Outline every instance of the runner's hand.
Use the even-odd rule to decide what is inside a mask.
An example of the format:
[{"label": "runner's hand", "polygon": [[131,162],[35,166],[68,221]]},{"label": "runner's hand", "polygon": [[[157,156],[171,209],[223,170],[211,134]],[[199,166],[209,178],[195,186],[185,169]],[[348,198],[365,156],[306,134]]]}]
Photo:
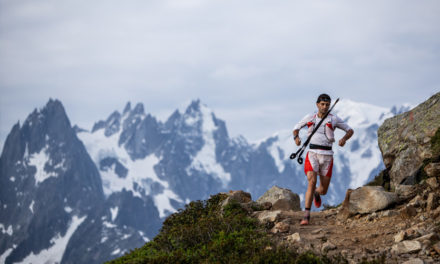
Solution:
[{"label": "runner's hand", "polygon": [[299,146],[300,146],[301,142],[301,140],[298,136],[295,140],[296,145]]},{"label": "runner's hand", "polygon": [[346,141],[344,138],[341,138],[339,141],[339,146],[343,147],[345,145]]}]

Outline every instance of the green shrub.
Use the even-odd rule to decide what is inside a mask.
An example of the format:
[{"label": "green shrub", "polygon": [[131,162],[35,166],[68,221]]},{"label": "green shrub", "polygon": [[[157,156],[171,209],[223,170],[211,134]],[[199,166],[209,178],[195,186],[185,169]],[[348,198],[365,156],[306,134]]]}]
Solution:
[{"label": "green shrub", "polygon": [[166,219],[160,232],[151,242],[146,243],[143,247],[133,250],[129,253],[108,263],[128,263],[132,264],[151,263],[272,263],[330,263],[327,258],[314,255],[310,253],[299,255],[294,251],[286,247],[279,246],[268,236],[264,226],[259,225],[256,219],[249,217],[247,211],[243,209],[239,203],[233,202],[229,204],[221,210],[221,203],[227,196],[223,194],[218,194],[205,201],[196,201],[186,205],[184,210],[180,210]]}]

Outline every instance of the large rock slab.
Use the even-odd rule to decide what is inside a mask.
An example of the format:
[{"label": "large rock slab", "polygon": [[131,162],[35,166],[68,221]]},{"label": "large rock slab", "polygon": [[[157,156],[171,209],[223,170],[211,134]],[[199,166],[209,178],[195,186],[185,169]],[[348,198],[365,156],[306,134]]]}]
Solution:
[{"label": "large rock slab", "polygon": [[348,211],[351,215],[360,213],[361,214],[370,213],[385,209],[398,201],[398,197],[397,194],[390,192],[386,192],[382,186],[364,186],[357,189],[351,191],[350,195],[346,195],[346,199],[349,201],[344,201],[344,206]]},{"label": "large rock slab", "polygon": [[300,200],[299,196],[288,189],[277,187],[279,186],[274,186],[261,196],[256,202],[262,204],[269,201],[272,205],[272,210],[281,210],[285,211],[286,210],[301,211]]},{"label": "large rock slab", "polygon": [[258,211],[253,213],[253,217],[257,218],[261,224],[273,223],[278,221],[280,219],[281,215],[281,211],[279,210],[275,211]]},{"label": "large rock slab", "polygon": [[422,248],[421,243],[418,241],[411,240],[407,241],[403,241],[399,243],[392,246],[392,252],[397,254],[401,254],[414,253],[420,251]]},{"label": "large rock slab", "polygon": [[440,127],[440,93],[437,93],[427,100],[410,111],[403,113],[392,118],[387,119],[378,130],[378,141],[380,150],[381,150],[385,166],[389,171],[392,187],[401,184],[415,184],[415,176],[423,164],[423,160],[433,157],[431,145],[431,140]]}]

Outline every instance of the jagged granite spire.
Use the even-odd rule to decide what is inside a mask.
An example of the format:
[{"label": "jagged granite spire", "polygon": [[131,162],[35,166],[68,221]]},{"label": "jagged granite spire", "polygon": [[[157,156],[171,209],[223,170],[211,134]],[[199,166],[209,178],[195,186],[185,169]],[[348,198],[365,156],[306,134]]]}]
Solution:
[{"label": "jagged granite spire", "polygon": [[77,138],[64,109],[60,101],[51,99],[44,108],[39,110],[35,109],[27,118],[22,127],[18,123],[14,126],[6,141],[4,150],[0,159],[0,223],[11,230],[10,234],[0,233],[0,255],[8,249],[12,249],[4,263],[20,262],[25,257],[51,247],[53,239],[58,236],[64,236],[72,222],[80,223],[80,219],[84,220],[84,216],[102,205],[104,199],[101,180],[98,172],[83,145]]}]

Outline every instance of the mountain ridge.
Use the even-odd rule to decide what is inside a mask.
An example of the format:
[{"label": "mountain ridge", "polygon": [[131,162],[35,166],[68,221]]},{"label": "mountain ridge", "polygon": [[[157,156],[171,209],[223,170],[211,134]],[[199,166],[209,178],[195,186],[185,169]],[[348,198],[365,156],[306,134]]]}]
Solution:
[{"label": "mountain ridge", "polygon": [[[8,136],[7,149],[2,150],[2,160],[11,159],[22,162],[26,148],[20,143],[10,143],[21,138],[40,148],[46,139],[44,131],[55,131],[58,136],[48,137],[55,150],[49,148],[42,151],[29,147],[30,155],[40,154],[41,158],[31,160],[30,166],[35,169],[19,175],[27,179],[36,179],[37,186],[45,186],[55,195],[53,179],[63,179],[62,157],[76,148],[85,149],[79,155],[66,162],[70,164],[89,163],[95,176],[102,183],[90,185],[97,186],[98,204],[85,213],[77,214],[79,209],[74,206],[59,206],[58,214],[68,214],[60,231],[71,236],[65,247],[63,256],[56,259],[64,263],[105,261],[149,240],[156,235],[164,218],[192,200],[206,199],[209,195],[230,189],[244,189],[259,197],[270,186],[278,184],[289,188],[303,197],[306,183],[301,167],[286,158],[294,148],[290,131],[268,138],[258,144],[249,143],[243,136],[230,138],[225,122],[199,100],[192,101],[184,111],[175,110],[166,121],[160,121],[150,114],[145,113],[143,104],[138,103],[133,109],[129,101],[121,112],[115,110],[104,120],[97,121],[90,131],[72,126],[60,101],[51,99],[46,106],[48,116],[61,116],[59,124],[46,124],[39,130],[29,132],[17,123]],[[25,246],[26,250],[16,249],[9,233],[17,235],[13,221],[5,221],[6,210],[1,211],[0,255],[8,263],[26,258],[31,249],[35,258],[42,257],[43,248],[54,248],[48,245],[41,247]],[[341,165],[337,170],[339,179],[335,179],[327,203],[333,204],[340,199],[338,193],[344,192],[347,185],[342,179],[351,175],[345,156],[335,157]],[[3,162],[1,179],[3,188],[15,189],[10,171],[14,169],[10,162]],[[40,216],[32,216],[20,209],[16,214],[14,220],[21,218],[41,221]],[[41,110],[36,110],[27,117],[36,125],[41,118]],[[47,215],[46,208],[36,205],[30,206],[31,201],[26,200],[26,206]],[[64,139],[68,134],[76,138],[73,145],[65,144]],[[19,187],[23,193],[36,189],[34,184]],[[56,232],[48,233],[47,241],[56,241]],[[57,152],[57,146],[68,146],[62,154]],[[2,208],[9,199],[0,195]],[[83,253],[94,251],[94,257]],[[346,149],[357,149],[352,144]],[[84,236],[88,236],[88,241],[81,241]],[[67,232],[74,227],[74,233]],[[48,152],[47,157],[42,154]]]}]

